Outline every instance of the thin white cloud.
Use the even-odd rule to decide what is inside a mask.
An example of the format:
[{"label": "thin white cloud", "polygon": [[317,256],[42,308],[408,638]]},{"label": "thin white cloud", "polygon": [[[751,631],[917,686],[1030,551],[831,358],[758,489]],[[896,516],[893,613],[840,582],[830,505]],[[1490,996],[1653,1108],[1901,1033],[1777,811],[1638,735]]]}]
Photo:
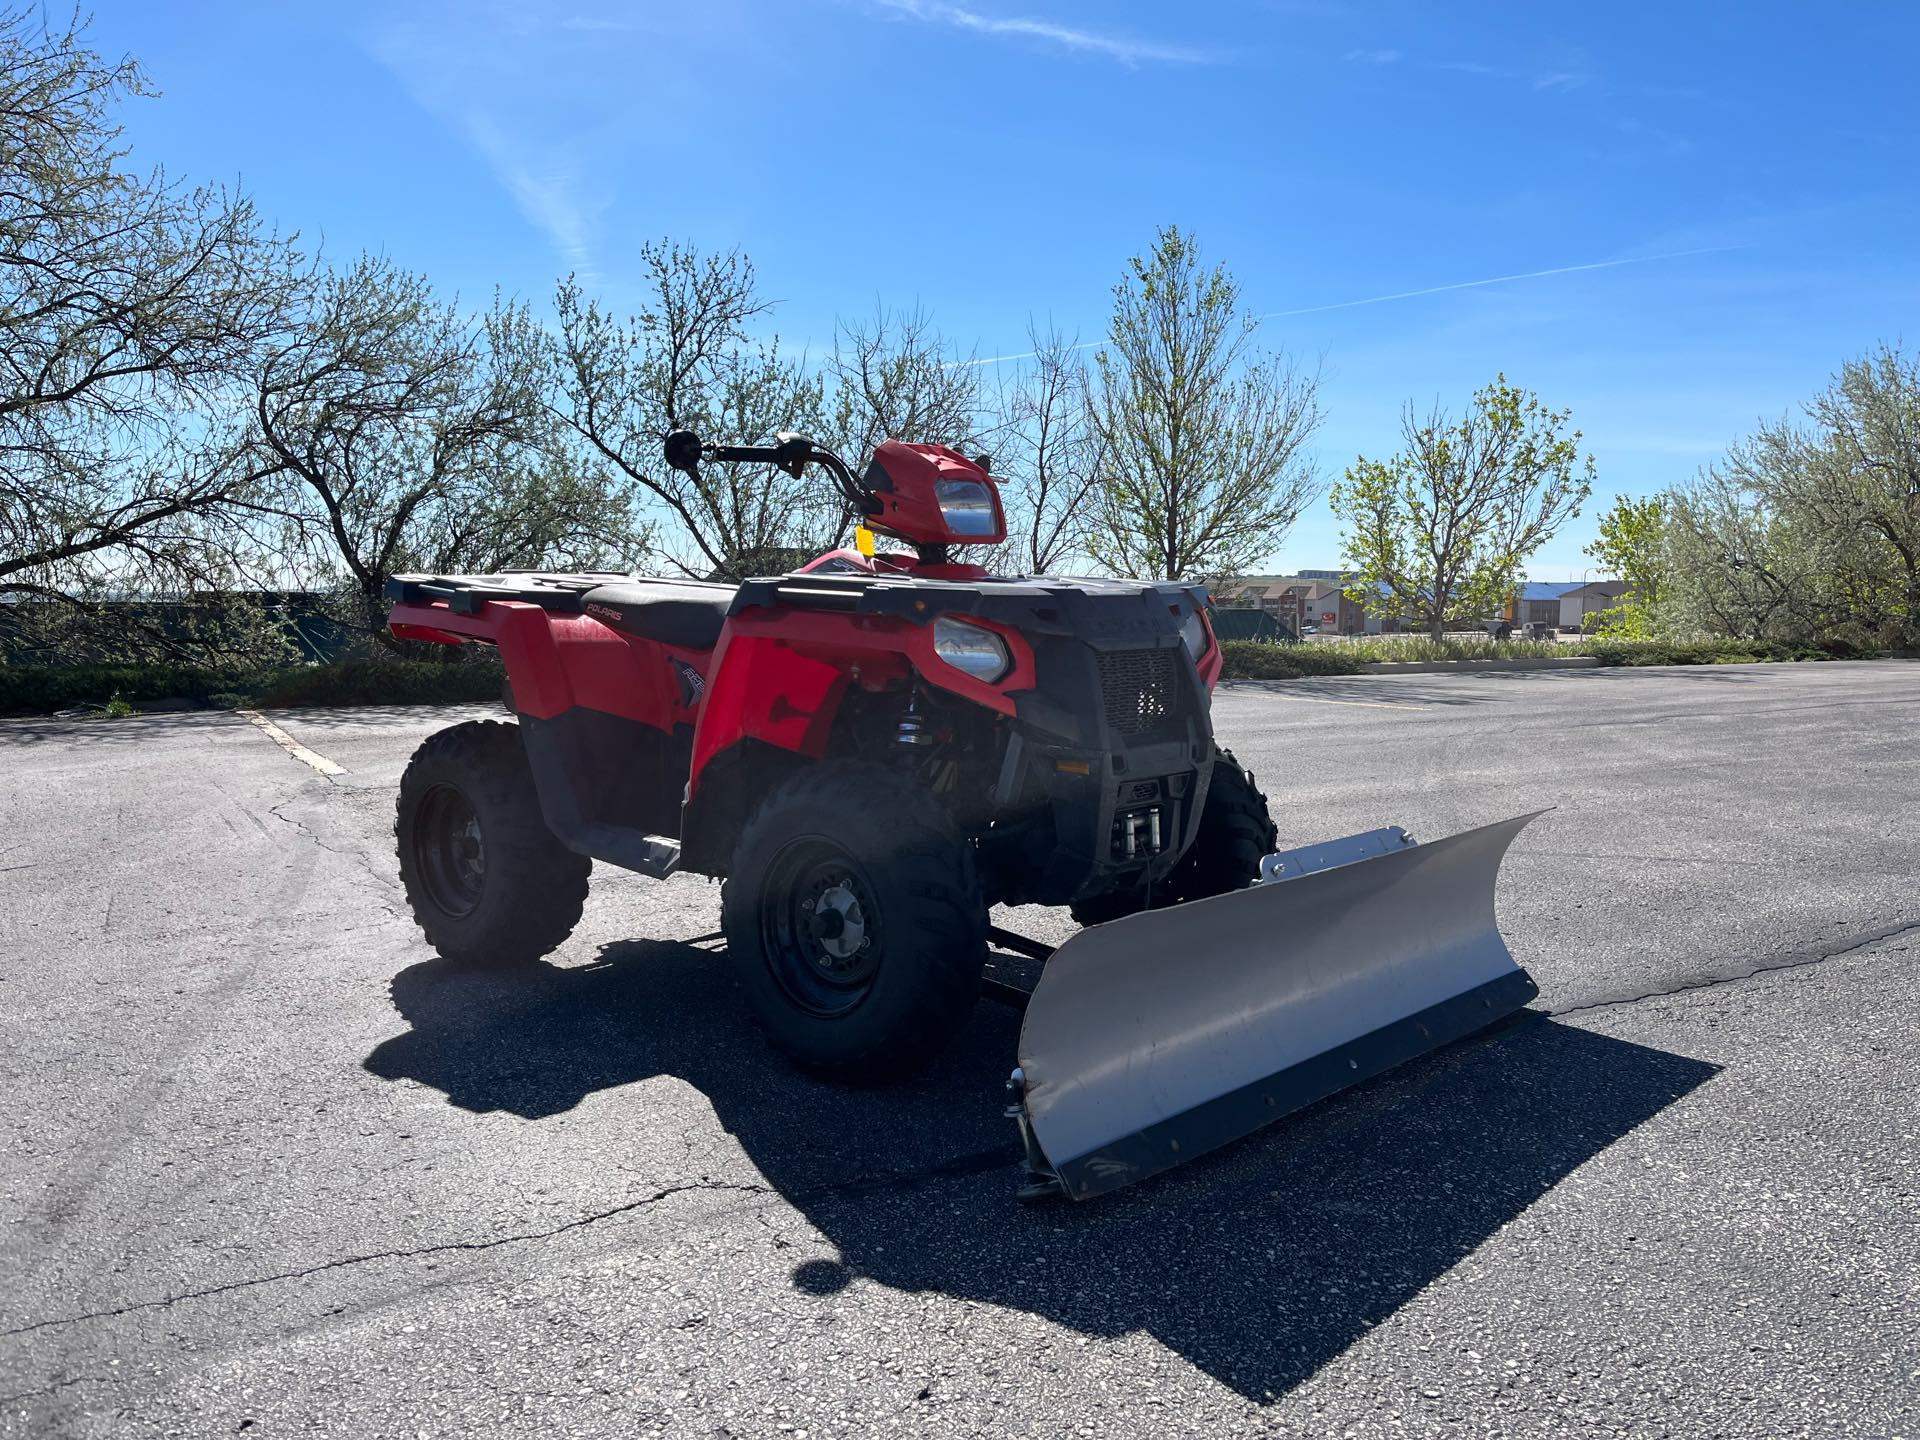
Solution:
[{"label": "thin white cloud", "polygon": [[1213,52],[1140,39],[1114,32],[1092,30],[1029,17],[985,15],[941,0],[873,0],[880,8],[925,23],[945,26],[987,36],[1038,40],[1080,53],[1097,55],[1129,65],[1145,63],[1200,64],[1220,58]]},{"label": "thin white cloud", "polygon": [[1527,84],[1536,90],[1570,90],[1586,85],[1593,78],[1584,72],[1574,71],[1529,71],[1474,62],[1450,61],[1428,62],[1431,68],[1499,80]]},{"label": "thin white cloud", "polygon": [[582,199],[581,170],[586,138],[545,122],[536,105],[514,102],[533,99],[522,62],[537,36],[540,20],[518,11],[497,11],[489,15],[495,29],[462,31],[453,39],[420,21],[398,20],[376,29],[362,42],[369,53],[396,76],[416,103],[439,119],[471,146],[524,219],[547,239],[557,256],[584,279],[598,281],[591,251],[606,198]]},{"label": "thin white cloud", "polygon": [[552,154],[537,163],[487,116],[471,110],[461,116],[461,124],[473,144],[524,217],[547,236],[556,251],[583,280],[597,281],[590,245],[597,207],[584,206],[577,197],[577,181],[572,169]]},{"label": "thin white cloud", "polygon": [[1615,128],[1622,134],[1637,140],[1649,142],[1670,156],[1678,157],[1690,153],[1694,148],[1693,142],[1686,136],[1628,117],[1615,121]]},{"label": "thin white cloud", "polygon": [[[1326,304],[1268,312],[1252,317],[1259,320],[1291,317],[1373,305],[1541,278],[1657,262],[1744,249],[1746,245],[1720,245],[1557,267],[1453,283]],[[1018,352],[955,363],[954,368],[989,365],[1034,357],[1039,352]],[[1097,348],[1105,341],[1091,341],[1068,347],[1075,351]]]},{"label": "thin white cloud", "polygon": [[1706,247],[1573,265],[1454,283],[1327,304],[1265,313],[1256,317],[1260,319],[1281,318],[1358,307],[1546,277],[1664,261],[1746,248],[1739,245]]},{"label": "thin white cloud", "polygon": [[1532,71],[1471,61],[1434,60],[1421,57],[1410,57],[1395,49],[1353,49],[1344,56],[1348,62],[1382,66],[1404,63],[1415,68],[1442,71],[1528,85],[1535,90],[1570,90],[1588,85],[1594,77],[1586,72],[1575,70]]}]

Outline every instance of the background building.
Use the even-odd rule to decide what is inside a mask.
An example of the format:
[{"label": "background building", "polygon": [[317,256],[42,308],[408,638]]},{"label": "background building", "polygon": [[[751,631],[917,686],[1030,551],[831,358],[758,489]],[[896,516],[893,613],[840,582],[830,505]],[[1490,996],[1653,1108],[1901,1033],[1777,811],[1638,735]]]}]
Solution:
[{"label": "background building", "polygon": [[1248,576],[1220,582],[1209,588],[1217,608],[1258,610],[1273,617],[1299,634],[1309,629],[1327,633],[1349,634],[1378,633],[1379,621],[1369,621],[1366,607],[1344,595],[1342,571],[1315,571],[1296,576]]},{"label": "background building", "polygon": [[1577,582],[1529,582],[1522,585],[1518,599],[1518,610],[1516,621],[1518,625],[1543,624],[1557,628],[1563,625],[1563,601],[1568,593],[1581,588]]},{"label": "background building", "polygon": [[1584,628],[1593,613],[1621,604],[1623,597],[1629,594],[1630,588],[1625,582],[1614,580],[1602,580],[1568,587],[1560,598],[1558,623],[1563,628]]}]

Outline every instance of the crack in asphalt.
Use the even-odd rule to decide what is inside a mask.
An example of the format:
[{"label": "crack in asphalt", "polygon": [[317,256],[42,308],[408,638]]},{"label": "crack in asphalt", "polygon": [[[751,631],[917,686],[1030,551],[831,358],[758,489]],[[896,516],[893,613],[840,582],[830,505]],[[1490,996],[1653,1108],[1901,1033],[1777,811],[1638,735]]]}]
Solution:
[{"label": "crack in asphalt", "polygon": [[380,878],[374,871],[369,852],[364,849],[347,849],[327,844],[306,822],[282,813],[287,807],[307,797],[296,795],[269,808],[267,813],[292,828],[302,837],[310,841],[321,850],[356,862],[376,878]]},{"label": "crack in asphalt", "polygon": [[696,1191],[731,1191],[749,1194],[772,1194],[769,1186],[750,1183],[703,1180],[670,1186],[643,1197],[579,1217],[551,1229],[519,1232],[486,1240],[445,1242],[414,1248],[384,1250],[343,1257],[294,1270],[250,1278],[114,1308],[38,1321],[0,1332],[0,1338],[9,1338],[101,1319],[108,1319],[142,1311],[167,1308],[176,1304],[371,1263],[417,1258],[435,1254],[485,1251],[516,1244],[542,1241],[655,1205],[680,1194]]},{"label": "crack in asphalt", "polygon": [[76,1385],[88,1383],[111,1383],[119,1377],[99,1375],[79,1375],[58,1379],[36,1388],[0,1397],[0,1406],[10,1406],[18,1403],[43,1397]]},{"label": "crack in asphalt", "polygon": [[1011,1165],[1020,1158],[1019,1146],[1009,1143],[908,1170],[869,1172],[781,1193],[764,1184],[703,1179],[663,1188],[647,1196],[583,1216],[547,1230],[519,1232],[482,1241],[450,1241],[424,1247],[378,1251],[336,1259],[290,1271],[236,1281],[148,1301],[64,1317],[55,1317],[0,1332],[2,1339],[179,1304],[370,1263],[416,1258],[439,1253],[486,1251],[511,1245],[547,1240],[660,1203],[669,1198],[692,1191],[732,1192],[763,1196],[785,1193],[795,1201],[825,1195],[870,1193],[881,1190],[910,1188],[931,1179],[974,1174]]},{"label": "crack in asphalt", "polygon": [[[318,850],[348,860],[390,896],[401,890],[391,875],[384,874],[374,858],[374,852],[366,848],[345,848],[328,844],[307,822],[282,812],[305,797],[297,795],[268,808],[267,814],[293,829],[297,835],[313,844]],[[412,923],[413,917],[400,911],[390,899],[375,895],[372,904],[391,919]]]},{"label": "crack in asphalt", "polygon": [[1853,954],[1889,940],[1920,933],[1920,921],[1909,921],[1858,937],[1841,946],[1811,953],[1803,952],[1745,968],[1734,972],[1702,974],[1667,988],[1603,997],[1544,1012],[1556,1019],[1607,1008],[1631,1006],[1649,1000],[1674,996],[1736,984],[1768,974],[1812,967]]}]

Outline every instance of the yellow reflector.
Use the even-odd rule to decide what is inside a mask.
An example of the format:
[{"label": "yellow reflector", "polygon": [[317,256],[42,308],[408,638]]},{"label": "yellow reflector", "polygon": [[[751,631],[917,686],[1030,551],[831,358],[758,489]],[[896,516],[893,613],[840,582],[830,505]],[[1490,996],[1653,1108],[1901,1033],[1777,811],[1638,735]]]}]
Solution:
[{"label": "yellow reflector", "polygon": [[1054,762],[1055,772],[1078,775],[1089,775],[1091,770],[1090,762],[1085,760],[1061,759]]},{"label": "yellow reflector", "polygon": [[875,540],[874,533],[864,525],[856,527],[855,538],[857,552],[864,557],[871,558],[875,555]]}]

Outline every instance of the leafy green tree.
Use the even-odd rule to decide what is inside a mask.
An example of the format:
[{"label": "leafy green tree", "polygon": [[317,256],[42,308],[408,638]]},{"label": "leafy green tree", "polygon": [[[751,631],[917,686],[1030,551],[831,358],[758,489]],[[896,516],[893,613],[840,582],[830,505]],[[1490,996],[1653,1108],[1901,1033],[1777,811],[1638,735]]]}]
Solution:
[{"label": "leafy green tree", "polygon": [[1845,363],[1836,378],[1806,406],[1808,429],[1781,422],[1762,427],[1743,450],[1742,461],[1778,504],[1800,516],[1809,535],[1830,552],[1827,570],[1836,583],[1848,583],[1862,608],[1852,608],[1843,622],[1864,630],[1883,625],[1902,648],[1920,649],[1920,360],[1897,347],[1882,345],[1869,355]]},{"label": "leafy green tree", "polygon": [[1091,418],[1105,467],[1094,496],[1098,519],[1087,539],[1092,558],[1118,573],[1172,579],[1226,576],[1242,572],[1271,554],[1319,489],[1305,448],[1321,422],[1317,377],[1296,370],[1285,357],[1255,350],[1256,319],[1242,310],[1239,284],[1223,265],[1206,267],[1193,237],[1172,226],[1161,229],[1147,255],[1133,257],[1116,287],[1106,343],[1096,355]]},{"label": "leafy green tree", "polygon": [[1667,543],[1670,608],[1676,626],[1742,638],[1845,642],[1920,648],[1920,363],[1897,347],[1883,345],[1864,357],[1846,362],[1829,385],[1806,405],[1803,418],[1765,422],[1693,482],[1670,493]]},{"label": "leafy green tree", "polygon": [[1664,500],[1668,516],[1666,540],[1669,574],[1665,603],[1672,627],[1683,633],[1767,641],[1807,640],[1821,631],[1821,566],[1807,532],[1733,466],[1709,467],[1695,482],[1669,491]]},{"label": "leafy green tree", "polygon": [[1595,632],[1634,638],[1650,638],[1654,633],[1665,579],[1666,563],[1667,501],[1659,494],[1637,500],[1621,494],[1599,521],[1599,537],[1583,551],[1596,561],[1606,574],[1629,585],[1620,603],[1595,612],[1588,619],[1588,627]]},{"label": "leafy green tree", "polygon": [[1595,463],[1579,454],[1580,431],[1569,429],[1570,411],[1554,411],[1501,376],[1475,393],[1468,411],[1456,422],[1437,405],[1421,420],[1408,404],[1402,419],[1403,450],[1384,462],[1360,456],[1330,491],[1330,505],[1342,523],[1343,554],[1357,573],[1350,595],[1378,607],[1382,593],[1398,613],[1416,619],[1437,642],[1452,624],[1476,624],[1497,610],[1519,581],[1523,562],[1578,512],[1591,490]]}]

